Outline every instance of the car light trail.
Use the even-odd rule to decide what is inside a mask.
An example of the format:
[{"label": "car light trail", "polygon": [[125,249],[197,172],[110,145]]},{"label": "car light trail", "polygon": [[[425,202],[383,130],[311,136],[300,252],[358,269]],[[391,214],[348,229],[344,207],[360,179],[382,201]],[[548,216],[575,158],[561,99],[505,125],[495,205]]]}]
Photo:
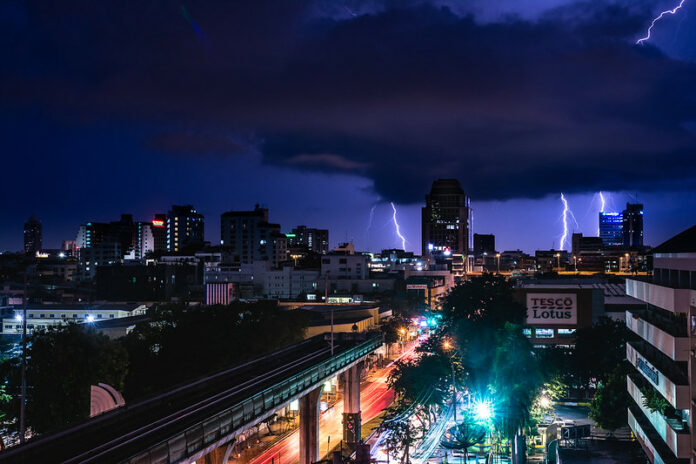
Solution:
[{"label": "car light trail", "polygon": [[397,211],[395,206],[393,202],[390,202],[391,206],[393,210],[393,221],[394,223],[397,236],[401,239],[402,244],[402,248],[405,252],[405,248],[406,241],[405,237],[401,234],[399,224],[397,220]]},{"label": "car light trail", "polygon": [[682,8],[686,1],[687,0],[681,0],[678,5],[671,9],[665,10],[661,12],[658,16],[653,19],[649,27],[645,36],[640,38],[636,42],[636,44],[641,44],[651,38],[653,28],[657,22],[661,20],[664,16],[669,15],[674,15]]}]

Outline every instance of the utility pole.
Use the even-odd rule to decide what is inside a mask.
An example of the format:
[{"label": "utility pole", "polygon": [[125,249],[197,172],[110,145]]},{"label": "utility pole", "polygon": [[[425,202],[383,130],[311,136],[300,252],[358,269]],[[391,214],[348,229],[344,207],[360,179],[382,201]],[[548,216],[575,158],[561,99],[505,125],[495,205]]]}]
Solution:
[{"label": "utility pole", "polygon": [[[331,348],[331,355],[333,358],[334,352],[334,310],[333,305],[330,309],[331,319],[331,336],[330,340]],[[324,303],[328,305],[328,270],[324,277],[325,285],[324,291],[325,289],[324,298]]]},{"label": "utility pole", "polygon": [[21,396],[20,409],[19,432],[20,443],[24,443],[25,439],[25,415],[26,393],[26,362],[27,358],[26,354],[27,346],[27,323],[26,319],[27,315],[28,293],[28,265],[25,269],[24,282],[22,321],[22,354],[21,377]]}]

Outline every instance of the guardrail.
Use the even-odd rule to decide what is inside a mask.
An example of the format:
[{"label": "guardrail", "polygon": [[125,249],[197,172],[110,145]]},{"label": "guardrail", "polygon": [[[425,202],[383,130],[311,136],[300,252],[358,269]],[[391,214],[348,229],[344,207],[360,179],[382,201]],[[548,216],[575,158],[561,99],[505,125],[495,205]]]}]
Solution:
[{"label": "guardrail", "polygon": [[371,338],[353,347],[288,378],[213,416],[201,423],[189,428],[175,436],[123,462],[130,464],[168,464],[185,462],[203,450],[232,435],[239,433],[250,424],[256,423],[271,413],[313,388],[320,385],[328,378],[366,356],[382,345],[382,336]]}]

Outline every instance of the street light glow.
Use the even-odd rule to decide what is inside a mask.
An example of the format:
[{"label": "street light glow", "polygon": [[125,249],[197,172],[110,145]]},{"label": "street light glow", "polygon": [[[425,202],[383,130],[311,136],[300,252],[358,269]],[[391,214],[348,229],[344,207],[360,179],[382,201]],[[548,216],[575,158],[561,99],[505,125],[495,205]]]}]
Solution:
[{"label": "street light glow", "polygon": [[474,409],[476,417],[481,421],[485,421],[489,420],[492,416],[492,405],[487,401],[480,401],[475,404]]}]

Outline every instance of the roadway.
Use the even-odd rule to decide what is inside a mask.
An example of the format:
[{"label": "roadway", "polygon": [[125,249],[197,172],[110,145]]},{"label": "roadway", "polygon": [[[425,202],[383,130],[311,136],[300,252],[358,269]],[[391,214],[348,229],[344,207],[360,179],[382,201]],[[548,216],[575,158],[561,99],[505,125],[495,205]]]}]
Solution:
[{"label": "roadway", "polygon": [[[388,377],[394,367],[394,360],[385,367],[369,374],[366,379],[361,385],[361,416],[363,425],[378,416],[382,411],[394,402],[394,393],[387,385]],[[299,464],[299,432],[296,430],[254,458],[249,460],[249,464]],[[321,457],[325,457],[328,450],[332,449],[342,440],[343,434],[342,429],[343,401],[341,399],[331,408],[323,412],[320,418],[320,429],[319,440]],[[396,359],[408,359],[414,356],[417,343],[413,343]]]}]

